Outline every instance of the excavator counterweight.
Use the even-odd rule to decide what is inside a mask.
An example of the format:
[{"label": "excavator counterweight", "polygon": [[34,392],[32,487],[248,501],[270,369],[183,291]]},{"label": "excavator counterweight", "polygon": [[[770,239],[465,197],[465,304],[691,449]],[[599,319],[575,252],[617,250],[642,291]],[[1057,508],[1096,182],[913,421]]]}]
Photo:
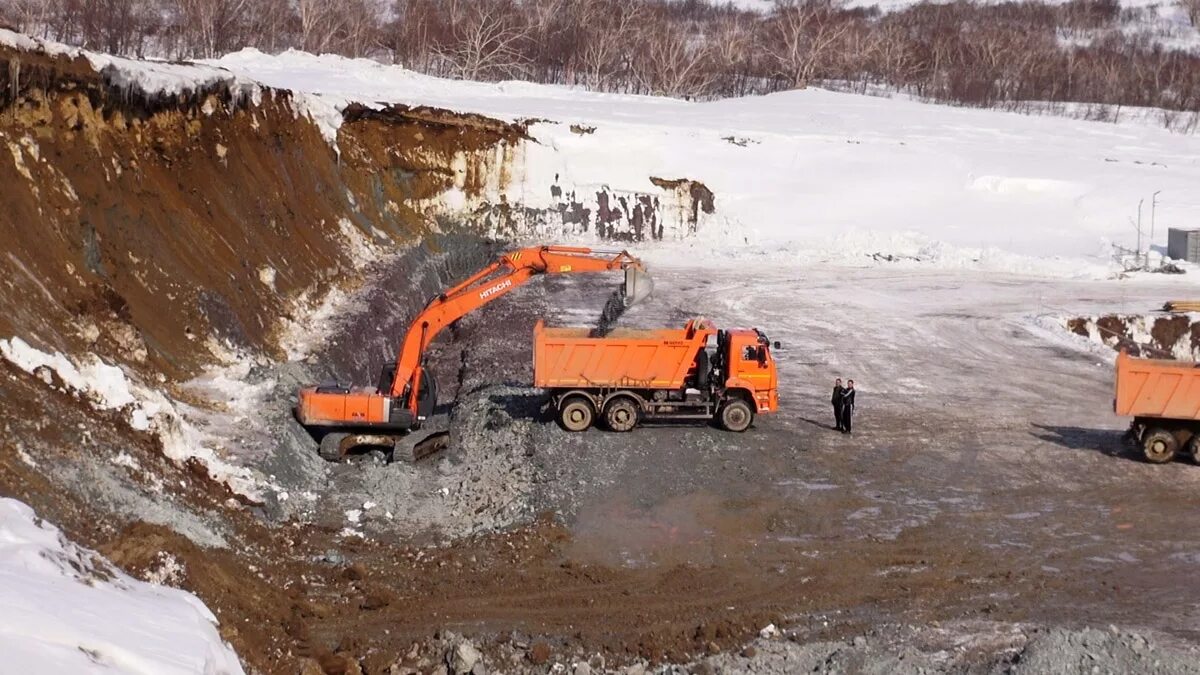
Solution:
[{"label": "excavator counterweight", "polygon": [[403,339],[395,363],[386,369],[377,387],[349,387],[331,384],[301,388],[295,417],[319,438],[322,457],[332,460],[340,459],[358,447],[369,446],[392,451],[395,458],[418,459],[439,449],[446,441],[445,419],[434,419],[437,396],[436,380],[424,369],[424,356],[430,343],[445,327],[469,313],[509,293],[537,275],[590,272],[625,271],[625,282],[617,292],[624,307],[646,300],[654,286],[641,261],[624,251],[603,251],[583,247],[545,246],[510,251],[466,280],[431,299],[413,321]]}]

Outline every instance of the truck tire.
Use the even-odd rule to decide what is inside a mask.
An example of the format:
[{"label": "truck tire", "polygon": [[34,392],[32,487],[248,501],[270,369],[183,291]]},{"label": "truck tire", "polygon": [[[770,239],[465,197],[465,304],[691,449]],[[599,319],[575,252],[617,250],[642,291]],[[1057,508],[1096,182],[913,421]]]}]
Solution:
[{"label": "truck tire", "polygon": [[1178,440],[1171,432],[1158,428],[1150,428],[1144,433],[1142,446],[1144,456],[1148,462],[1158,464],[1169,462],[1174,458],[1179,448]]},{"label": "truck tire", "polygon": [[343,452],[341,447],[342,441],[349,437],[350,433],[340,432],[329,432],[322,437],[318,448],[318,454],[327,461],[336,462],[340,461],[343,457]]},{"label": "truck tire", "polygon": [[615,432],[629,432],[635,428],[639,420],[639,412],[636,403],[629,398],[623,396],[615,399],[607,404],[604,415],[605,422],[609,429]]},{"label": "truck tire", "polygon": [[743,399],[733,399],[724,404],[719,411],[719,420],[722,427],[729,431],[741,433],[751,426],[754,418],[754,412],[749,405]]},{"label": "truck tire", "polygon": [[581,396],[570,396],[562,405],[559,412],[559,423],[565,430],[573,432],[583,432],[592,426],[595,416],[595,410],[591,402]]},{"label": "truck tire", "polygon": [[1200,434],[1193,434],[1186,446],[1186,451],[1191,457],[1194,463],[1200,464]]}]

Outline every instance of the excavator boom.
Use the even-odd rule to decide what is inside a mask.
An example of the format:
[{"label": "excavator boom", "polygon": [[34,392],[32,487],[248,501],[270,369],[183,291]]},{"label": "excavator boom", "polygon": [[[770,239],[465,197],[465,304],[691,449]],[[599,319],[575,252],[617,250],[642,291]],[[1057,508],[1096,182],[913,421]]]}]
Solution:
[{"label": "excavator boom", "polygon": [[[359,431],[376,440],[389,434],[418,427],[433,411],[437,398],[436,385],[423,369],[423,357],[429,345],[445,327],[469,313],[511,292],[532,278],[541,275],[625,270],[626,276],[620,300],[626,306],[642,301],[651,293],[652,283],[640,260],[623,251],[604,251],[582,247],[545,246],[520,249],[506,253],[471,277],[431,299],[413,321],[403,339],[390,378],[386,372],[377,388],[352,388],[328,385],[300,389],[297,417],[303,425],[329,430]],[[322,442],[322,454],[340,456],[347,450],[344,437],[335,451]]]}]

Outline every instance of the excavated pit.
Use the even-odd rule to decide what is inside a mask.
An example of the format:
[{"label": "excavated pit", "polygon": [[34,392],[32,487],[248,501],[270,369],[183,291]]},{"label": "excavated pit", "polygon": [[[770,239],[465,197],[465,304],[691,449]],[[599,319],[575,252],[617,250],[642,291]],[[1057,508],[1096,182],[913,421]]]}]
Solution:
[{"label": "excavated pit", "polygon": [[[654,179],[667,196],[599,190],[594,197],[553,185],[558,208],[534,210],[488,198],[511,173],[526,131],[522,126],[424,108],[349,109],[335,148],[298,110],[293,94],[225,80],[175,95],[152,94],[127,85],[119,70],[96,74],[85,61],[0,48],[0,143],[0,239],[0,339],[19,335],[43,350],[98,355],[172,395],[205,437],[271,486],[255,499],[232,491],[201,460],[168,460],[162,438],[135,429],[124,410],[102,410],[43,369],[32,374],[0,360],[0,493],[20,499],[123,569],[195,592],[221,619],[221,633],[255,672],[433,672],[465,632],[495,668],[546,673],[556,663],[692,662],[732,671],[793,672],[796,665],[897,670],[897,653],[922,668],[1008,672],[1023,659],[1048,671],[1097,662],[1120,672],[1160,659],[1170,667],[1195,663],[1126,631],[1039,633],[1025,623],[1147,623],[1194,637],[1191,587],[1160,582],[1182,575],[1199,545],[1177,523],[1126,505],[1146,500],[1195,508],[1194,485],[1102,453],[1117,432],[1091,429],[1108,396],[1085,357],[1063,361],[943,296],[940,283],[855,271],[880,321],[846,327],[843,270],[819,276],[795,299],[795,271],[682,271],[654,306],[629,308],[622,325],[679,325],[699,308],[732,325],[751,315],[777,324],[784,340],[816,355],[852,354],[877,375],[864,383],[865,430],[851,447],[823,429],[824,401],[810,396],[811,364],[785,363],[788,411],[736,441],[702,425],[648,427],[635,434],[568,434],[545,422],[541,396],[530,389],[529,331],[537,317],[590,326],[618,280],[557,278],[536,282],[456,324],[429,355],[454,419],[450,448],[419,464],[324,463],[289,411],[297,386],[327,379],[372,384],[416,310],[437,290],[477,268],[499,245],[486,235],[552,231],[627,241],[666,239],[703,227],[714,196],[695,180]],[[1072,386],[1052,389],[1045,378],[1014,380],[1013,352],[1025,364],[1032,353]],[[967,372],[997,385],[982,412],[961,401]],[[456,189],[477,205],[468,223],[447,220],[439,196]],[[1192,338],[1195,326],[1175,320],[1146,329],[1164,348]],[[759,638],[756,658],[740,649],[771,623],[789,626],[788,639]],[[930,355],[927,322],[961,350]],[[864,352],[850,337],[874,344],[900,343],[903,352]],[[932,376],[940,397],[913,394]],[[948,305],[932,315],[912,297]],[[1002,296],[1024,311],[1024,291]],[[1138,554],[1130,566],[1112,551]]]},{"label": "excavated pit", "polygon": [[[253,671],[268,672],[383,670],[401,663],[425,670],[441,658],[440,628],[474,626],[478,635],[540,634],[560,654],[598,648],[619,656],[685,659],[696,639],[696,618],[679,619],[676,602],[689,581],[660,584],[657,574],[568,563],[569,534],[547,512],[574,513],[578,506],[557,483],[551,450],[561,439],[541,424],[540,399],[528,387],[528,330],[545,309],[544,290],[529,288],[450,329],[429,357],[447,403],[455,401],[452,444],[445,453],[415,465],[322,462],[311,437],[290,417],[296,387],[325,379],[372,384],[416,311],[434,293],[481,266],[497,248],[490,234],[517,236],[555,222],[565,234],[593,228],[605,238],[632,241],[673,236],[664,208],[676,209],[693,228],[710,208],[684,204],[696,187],[679,183],[674,206],[640,194],[601,194],[597,221],[584,205],[526,212],[494,223],[486,206],[468,223],[446,220],[440,196],[452,190],[477,203],[503,186],[525,135],[523,126],[425,108],[348,109],[334,148],[290,94],[217,76],[204,86],[168,94],[144,91],[115,66],[97,74],[86,59],[0,47],[0,71],[11,75],[0,93],[0,235],[0,339],[16,336],[49,354],[93,355],[176,400],[182,417],[221,455],[250,470],[265,487],[253,497],[231,490],[202,459],[168,460],[163,438],[133,427],[127,410],[104,410],[45,368],[31,374],[0,360],[0,494],[18,498],[123,569],[195,592],[221,619],[221,631]],[[582,607],[611,586],[635,590],[635,600],[617,592],[614,609],[624,613],[654,596],[650,623],[614,631],[601,619],[580,633],[569,609],[547,622],[533,619],[511,594],[559,590],[567,606]],[[720,618],[724,643],[734,644],[777,615],[757,607]],[[616,279],[599,293],[589,316],[596,318]],[[481,616],[479,597],[497,598]]]}]

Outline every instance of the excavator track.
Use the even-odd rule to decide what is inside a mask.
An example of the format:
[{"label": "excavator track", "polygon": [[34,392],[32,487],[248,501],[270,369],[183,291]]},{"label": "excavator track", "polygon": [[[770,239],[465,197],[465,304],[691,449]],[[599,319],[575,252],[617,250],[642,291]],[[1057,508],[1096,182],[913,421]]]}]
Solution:
[{"label": "excavator track", "polygon": [[449,416],[445,414],[440,414],[423,421],[420,428],[396,437],[392,454],[392,461],[416,462],[445,449],[449,444]]},{"label": "excavator track", "polygon": [[343,443],[350,435],[349,433],[339,432],[331,432],[324,435],[321,439],[318,448],[318,452],[321,457],[327,461],[336,462],[341,460],[344,456]]},{"label": "excavator track", "polygon": [[327,461],[340,462],[359,453],[355,451],[364,448],[390,449],[390,461],[417,462],[446,448],[449,444],[449,435],[448,415],[439,415],[427,421],[418,429],[398,434],[331,432],[323,436],[318,447],[318,454]]}]

